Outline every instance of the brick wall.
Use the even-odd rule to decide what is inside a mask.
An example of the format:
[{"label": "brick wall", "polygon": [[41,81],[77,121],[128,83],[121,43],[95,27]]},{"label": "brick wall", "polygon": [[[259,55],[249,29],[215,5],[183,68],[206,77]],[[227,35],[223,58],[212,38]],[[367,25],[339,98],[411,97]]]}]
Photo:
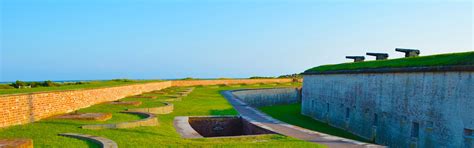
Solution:
[{"label": "brick wall", "polygon": [[276,83],[291,82],[293,79],[242,79],[238,80],[197,80],[175,81],[170,81],[151,83],[113,87],[92,89],[78,90],[64,91],[46,92],[26,94],[8,95],[0,96],[0,128],[15,125],[29,123],[55,115],[70,112],[96,104],[109,101],[114,101],[131,95],[135,95],[150,91],[157,90],[173,86],[184,86],[207,85],[230,84],[244,84],[267,83]]},{"label": "brick wall", "polygon": [[64,91],[48,92],[27,94],[15,95],[0,96],[0,128],[4,127],[32,122],[55,115],[70,112],[79,109],[88,107],[92,105],[104,102],[117,100],[130,95],[142,94],[140,93],[166,88],[171,86],[170,80],[165,82],[141,84],[104,88],[80,90]]}]

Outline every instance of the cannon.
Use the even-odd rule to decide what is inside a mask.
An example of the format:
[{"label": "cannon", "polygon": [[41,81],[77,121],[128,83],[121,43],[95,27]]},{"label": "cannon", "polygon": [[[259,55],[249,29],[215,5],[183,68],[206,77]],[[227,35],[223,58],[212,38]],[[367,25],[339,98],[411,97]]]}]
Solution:
[{"label": "cannon", "polygon": [[376,60],[384,60],[388,59],[389,55],[386,53],[366,53],[366,55],[373,56],[377,57],[376,58]]},{"label": "cannon", "polygon": [[395,51],[401,52],[405,53],[405,57],[415,57],[419,56],[420,52],[418,49],[410,49],[400,48],[396,48]]},{"label": "cannon", "polygon": [[346,56],[346,59],[353,59],[355,63],[356,62],[361,62],[365,60],[365,57],[363,56]]}]

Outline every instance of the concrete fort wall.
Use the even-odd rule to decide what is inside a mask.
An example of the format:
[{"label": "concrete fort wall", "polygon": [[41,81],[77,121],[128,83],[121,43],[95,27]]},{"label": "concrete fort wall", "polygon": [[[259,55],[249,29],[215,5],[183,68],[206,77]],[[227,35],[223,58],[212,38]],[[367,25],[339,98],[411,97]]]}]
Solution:
[{"label": "concrete fort wall", "polygon": [[255,89],[241,90],[233,91],[232,93],[238,98],[249,105],[255,107],[269,106],[283,104],[290,104],[299,102],[301,97],[299,88],[274,88],[270,89]]},{"label": "concrete fort wall", "polygon": [[279,83],[292,82],[292,79],[239,79],[235,80],[197,80],[175,81],[169,81],[121,86],[104,88],[77,90],[44,92],[25,94],[4,95],[0,96],[0,128],[15,125],[29,123],[55,115],[74,111],[75,110],[88,107],[95,104],[105,102],[118,100],[127,96],[135,95],[155,90],[158,90],[173,86],[185,86],[208,85],[231,84],[243,84],[266,83]]},{"label": "concrete fort wall", "polygon": [[399,72],[377,73],[358,73],[310,74],[304,75],[302,94],[302,114],[327,123],[333,126],[338,127],[371,140],[375,140],[376,143],[393,147],[474,147],[474,71],[433,71],[431,72]]}]

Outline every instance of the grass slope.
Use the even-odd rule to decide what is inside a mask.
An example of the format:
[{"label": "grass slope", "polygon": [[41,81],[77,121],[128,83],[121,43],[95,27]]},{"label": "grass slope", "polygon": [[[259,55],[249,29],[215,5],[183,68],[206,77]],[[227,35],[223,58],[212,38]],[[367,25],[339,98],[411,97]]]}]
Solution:
[{"label": "grass slope", "polygon": [[[133,81],[128,82],[118,81],[94,81],[87,83],[89,84],[73,85],[68,85],[53,87],[40,87],[32,88],[18,89],[14,88],[10,89],[0,89],[0,95],[5,94],[15,94],[28,93],[39,92],[52,91],[73,90],[88,89],[97,88],[110,87],[127,85],[136,84],[140,84],[154,82],[160,82],[160,80],[135,80]],[[8,85],[6,84],[0,84],[3,85]]]},{"label": "grass slope", "polygon": [[[172,102],[175,108],[173,113],[165,115],[158,115],[160,125],[155,127],[142,127],[127,129],[88,130],[77,128],[82,125],[87,124],[112,123],[135,120],[144,118],[136,115],[119,113],[129,107],[106,104],[98,104],[78,111],[81,112],[100,112],[113,113],[113,118],[106,122],[47,119],[30,124],[15,126],[3,129],[0,129],[0,139],[5,138],[32,138],[36,147],[99,147],[96,144],[81,140],[58,136],[56,134],[68,132],[87,134],[106,137],[118,143],[119,147],[321,147],[323,146],[280,135],[269,135],[234,138],[220,138],[182,139],[173,126],[173,120],[175,116],[192,116],[215,115],[235,115],[238,113],[233,108],[220,94],[221,90],[240,89],[235,87],[219,86],[207,86],[203,87],[196,87],[192,93],[181,101]],[[138,100],[143,101],[143,106],[160,105],[159,100],[167,99],[167,94],[159,95],[158,99],[134,98],[127,98],[123,100]],[[268,85],[244,85],[239,88],[275,87]],[[174,87],[163,90],[171,94],[176,93],[179,88]],[[278,85],[277,87],[287,87],[291,85]],[[291,84],[293,86],[302,84]]]},{"label": "grass slope", "polygon": [[377,61],[369,61],[353,63],[347,63],[331,65],[324,65],[312,68],[305,71],[306,72],[319,72],[341,70],[368,69],[381,68],[389,68],[412,67],[420,67],[441,66],[464,65],[474,65],[474,52],[465,52],[461,53],[441,54],[438,55],[426,56],[394,59]]},{"label": "grass slope", "polygon": [[369,142],[369,141],[348,132],[331,126],[327,124],[313,119],[309,117],[305,116],[300,113],[301,109],[301,104],[291,104],[289,105],[279,105],[263,107],[259,108],[260,110],[274,118],[287,123],[308,129],[328,134],[332,135],[346,138],[360,141]]}]

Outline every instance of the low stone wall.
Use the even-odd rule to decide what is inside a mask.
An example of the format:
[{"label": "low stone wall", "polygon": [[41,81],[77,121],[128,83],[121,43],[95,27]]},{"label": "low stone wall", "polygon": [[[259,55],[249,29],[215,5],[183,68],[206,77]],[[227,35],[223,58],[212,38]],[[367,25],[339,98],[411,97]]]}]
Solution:
[{"label": "low stone wall", "polygon": [[60,136],[70,137],[79,139],[91,141],[95,143],[100,145],[100,147],[105,148],[118,148],[118,147],[117,143],[109,139],[102,137],[90,135],[74,133],[61,133]]},{"label": "low stone wall", "polygon": [[469,69],[457,69],[466,71],[446,71],[442,69],[437,71],[421,71],[417,67],[414,72],[409,69],[382,70],[378,73],[371,71],[340,72],[332,74],[308,74],[304,76],[302,99],[302,114],[306,115],[318,120],[340,128],[374,141],[379,144],[395,147],[474,147],[474,71],[467,71]]},{"label": "low stone wall", "polygon": [[204,85],[202,86],[211,85],[218,85],[223,84],[227,85],[238,84],[248,84],[267,83],[284,83],[293,82],[293,79],[231,79],[229,80],[184,80],[172,81],[172,86],[191,86]]},{"label": "low stone wall", "polygon": [[169,81],[162,82],[141,84],[104,88],[79,90],[65,91],[47,92],[27,94],[14,95],[0,96],[0,128],[15,125],[29,123],[45,118],[60,114],[71,112],[75,110],[88,107],[92,105],[104,102],[113,101],[123,98],[127,96],[141,94],[141,93],[166,88],[171,86],[171,82]]},{"label": "low stone wall", "polygon": [[3,148],[32,148],[34,147],[32,139],[27,139],[22,138],[18,139],[0,139],[0,147]]},{"label": "low stone wall", "polygon": [[134,112],[128,111],[126,112],[121,112],[123,113],[127,113],[140,115],[147,116],[146,118],[140,120],[134,121],[122,122],[114,124],[101,124],[85,125],[80,128],[87,129],[97,130],[102,129],[116,129],[131,128],[145,126],[158,126],[159,124],[157,117],[153,114],[144,112]]},{"label": "low stone wall", "polygon": [[165,103],[165,106],[156,107],[148,108],[139,108],[129,109],[126,111],[139,112],[145,112],[155,114],[167,114],[172,113],[174,109],[174,105],[171,103]]},{"label": "low stone wall", "polygon": [[290,104],[300,102],[301,99],[300,90],[299,88],[274,88],[270,89],[256,89],[238,90],[231,92],[238,98],[247,104],[254,107],[269,106],[283,104]]}]

